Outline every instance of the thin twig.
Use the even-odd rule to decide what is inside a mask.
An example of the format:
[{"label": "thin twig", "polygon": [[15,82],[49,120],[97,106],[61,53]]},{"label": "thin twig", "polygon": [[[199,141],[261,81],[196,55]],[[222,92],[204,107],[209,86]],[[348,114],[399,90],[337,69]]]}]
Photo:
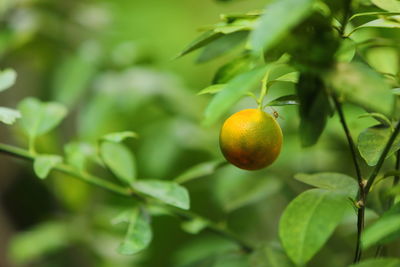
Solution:
[{"label": "thin twig", "polygon": [[347,124],[342,108],[341,104],[335,95],[331,95],[335,104],[336,109],[338,112],[341,123],[346,136],[354,165],[357,177],[359,187],[357,207],[358,207],[357,212],[357,237],[355,254],[353,262],[358,262],[361,257],[362,252],[361,247],[361,236],[364,228],[365,214],[365,200],[366,196],[364,188],[365,184],[362,178],[361,170],[358,162],[355,143],[354,142]]},{"label": "thin twig", "polygon": [[[80,172],[65,164],[58,164],[52,169],[54,170],[69,175],[89,184],[96,186],[121,196],[126,197],[140,197],[137,199],[145,201],[144,196],[137,192],[133,191],[133,189],[124,187],[105,180],[85,172]],[[246,252],[252,252],[255,248],[229,230],[191,211],[187,211],[172,207],[158,202],[157,205],[166,209],[177,216],[186,220],[201,219],[205,224],[205,228],[212,232],[216,233],[236,243]],[[0,143],[0,152],[11,156],[31,161],[35,161],[35,156],[27,150],[5,144]]]}]

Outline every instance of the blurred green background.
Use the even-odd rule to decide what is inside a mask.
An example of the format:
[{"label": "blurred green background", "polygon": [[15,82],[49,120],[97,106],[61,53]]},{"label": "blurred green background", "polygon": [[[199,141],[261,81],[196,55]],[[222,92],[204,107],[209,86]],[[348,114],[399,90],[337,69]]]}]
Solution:
[{"label": "blurred green background", "polygon": [[[196,92],[209,85],[217,68],[232,57],[232,53],[205,64],[195,64],[196,56],[191,55],[176,60],[172,60],[198,33],[197,29],[218,21],[219,14],[251,11],[263,8],[267,1],[240,0],[227,3],[210,0],[122,0],[106,1],[84,0],[55,1],[47,0],[0,0],[0,68],[13,67],[19,75],[14,89],[1,94],[0,104],[15,106],[23,97],[34,96],[44,101],[56,101],[65,104],[69,110],[69,115],[59,129],[39,138],[38,151],[49,153],[63,153],[63,144],[82,145],[91,154],[95,141],[105,133],[129,130],[136,131],[140,137],[127,143],[135,154],[140,178],[172,179],[196,163],[222,159],[218,146],[218,133],[221,122],[211,127],[203,127],[201,123],[203,112],[209,96],[196,96]],[[114,226],[110,222],[122,208],[134,203],[59,174],[43,182],[34,177],[31,164],[0,155],[0,266],[196,266],[210,266],[197,260],[222,251],[235,250],[235,244],[215,234],[204,231],[195,236],[182,230],[180,220],[154,209],[152,225],[154,240],[146,251],[134,256],[117,255],[116,249],[124,234],[124,227]],[[215,221],[227,224],[238,235],[255,244],[278,243],[277,232],[280,214],[289,201],[306,187],[292,179],[294,172],[339,171],[353,174],[345,141],[336,117],[329,121],[328,129],[317,146],[305,149],[301,148],[297,132],[298,123],[297,110],[292,107],[278,109],[284,136],[284,148],[278,160],[271,168],[256,172],[248,172],[226,165],[213,174],[185,184],[189,190],[193,210]],[[343,266],[351,261],[354,239],[355,217],[353,215],[309,266]],[[372,119],[356,119],[363,111],[357,108],[345,106],[351,128],[356,136],[363,129],[374,124]],[[0,126],[0,137],[3,142],[26,146],[20,131]],[[271,88],[270,99],[293,91],[293,85],[285,84]],[[244,98],[232,110],[255,107],[255,100]],[[94,167],[92,171],[103,177],[113,178],[108,172]],[[329,256],[330,262],[322,260]]]}]

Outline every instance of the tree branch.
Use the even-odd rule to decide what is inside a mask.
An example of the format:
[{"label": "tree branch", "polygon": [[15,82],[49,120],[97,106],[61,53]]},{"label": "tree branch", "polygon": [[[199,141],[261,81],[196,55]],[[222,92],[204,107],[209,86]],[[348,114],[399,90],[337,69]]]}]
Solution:
[{"label": "tree branch", "polygon": [[[69,175],[86,183],[99,187],[108,191],[124,197],[134,197],[140,196],[139,200],[144,200],[143,195],[133,191],[133,189],[124,187],[105,180],[85,172],[79,172],[68,165],[64,164],[57,164],[52,170],[60,172]],[[246,252],[253,252],[254,247],[243,240],[229,230],[191,211],[187,211],[176,208],[157,202],[156,205],[166,209],[175,215],[183,219],[188,220],[199,219],[205,222],[205,228],[212,232],[216,233],[236,243]],[[34,161],[35,156],[28,151],[20,148],[5,144],[0,143],[0,152],[8,155],[30,161]]]}]

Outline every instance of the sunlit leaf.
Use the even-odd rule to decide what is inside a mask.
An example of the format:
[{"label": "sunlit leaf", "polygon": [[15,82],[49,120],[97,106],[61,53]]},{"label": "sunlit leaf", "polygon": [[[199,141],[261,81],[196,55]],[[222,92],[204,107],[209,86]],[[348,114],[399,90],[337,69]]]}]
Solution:
[{"label": "sunlit leaf", "polygon": [[169,181],[155,180],[138,180],[133,185],[134,189],[144,194],[148,195],[161,201],[176,207],[184,209],[189,209],[190,205],[189,193],[188,193],[187,189],[181,186],[174,182]]},{"label": "sunlit leaf", "polygon": [[57,155],[49,155],[43,154],[35,157],[33,168],[34,167],[35,174],[39,177],[39,178],[44,179],[47,177],[51,170],[53,168],[58,164],[62,162],[62,157],[61,157]]},{"label": "sunlit leaf", "polygon": [[17,110],[12,109],[4,107],[0,107],[0,121],[6,124],[11,125],[18,119],[21,118],[21,113]]},{"label": "sunlit leaf", "polygon": [[0,71],[0,92],[5,90],[9,88],[14,85],[17,76],[16,72],[12,69],[6,69],[2,71]]},{"label": "sunlit leaf", "polygon": [[392,124],[390,120],[384,114],[378,113],[366,113],[361,115],[360,114],[359,118],[366,118],[371,117],[382,123],[383,125],[387,126],[392,127]]},{"label": "sunlit leaf", "polygon": [[259,53],[270,48],[274,45],[283,37],[295,26],[307,16],[312,10],[313,0],[276,0],[269,4],[268,4],[263,15],[262,15],[258,24],[250,36],[251,47],[255,53]]},{"label": "sunlit leaf", "polygon": [[209,125],[213,123],[221,116],[247,92],[251,90],[257,83],[260,83],[262,78],[265,74],[267,70],[271,66],[267,65],[267,66],[258,68],[253,70],[249,72],[244,73],[238,76],[229,82],[225,88],[216,95],[214,97],[209,104],[205,112],[205,119],[204,124]]},{"label": "sunlit leaf", "polygon": [[[124,240],[118,248],[118,252],[123,255],[132,255],[137,253],[148,247],[152,239],[152,231],[150,225],[150,219],[148,215],[142,210],[136,209],[131,211],[128,217],[129,221],[128,229]],[[121,220],[121,222],[125,222],[127,220]]]},{"label": "sunlit leaf", "polygon": [[350,207],[346,196],[329,190],[317,189],[311,189],[301,194],[297,197],[288,205],[283,214],[280,221],[279,234],[284,248],[291,260],[300,266],[305,265],[324,245],[342,219],[346,212]]},{"label": "sunlit leaf", "polygon": [[[349,36],[359,29],[368,28],[387,28],[400,29],[400,21],[392,20],[394,19],[385,18],[381,18],[366,23],[359,26],[355,28],[349,33],[346,35]],[[400,16],[393,16],[396,17],[398,19]]]},{"label": "sunlit leaf", "polygon": [[136,178],[136,166],[135,159],[131,151],[126,147],[122,144],[108,141],[105,141],[100,144],[100,154],[104,162],[110,169],[119,179],[125,183],[130,185]]},{"label": "sunlit leaf", "polygon": [[[368,128],[361,133],[358,138],[358,142],[357,146],[361,156],[365,159],[366,163],[370,166],[375,166],[377,163],[381,155],[386,144],[389,139],[392,132],[391,128],[383,125],[379,125],[369,128]],[[400,149],[400,137],[397,137],[388,154],[387,157],[389,157],[399,149]]]},{"label": "sunlit leaf", "polygon": [[400,12],[400,2],[397,0],[371,0],[371,2],[380,8],[384,10],[386,10],[390,12]]}]

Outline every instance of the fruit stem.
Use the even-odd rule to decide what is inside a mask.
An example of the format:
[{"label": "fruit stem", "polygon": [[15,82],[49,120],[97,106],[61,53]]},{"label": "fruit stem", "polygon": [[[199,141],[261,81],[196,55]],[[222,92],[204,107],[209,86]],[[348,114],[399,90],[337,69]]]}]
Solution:
[{"label": "fruit stem", "polygon": [[262,110],[263,108],[263,101],[268,91],[268,86],[269,70],[268,70],[263,78],[261,82],[262,82],[260,94],[258,101],[257,99],[258,109]]}]

